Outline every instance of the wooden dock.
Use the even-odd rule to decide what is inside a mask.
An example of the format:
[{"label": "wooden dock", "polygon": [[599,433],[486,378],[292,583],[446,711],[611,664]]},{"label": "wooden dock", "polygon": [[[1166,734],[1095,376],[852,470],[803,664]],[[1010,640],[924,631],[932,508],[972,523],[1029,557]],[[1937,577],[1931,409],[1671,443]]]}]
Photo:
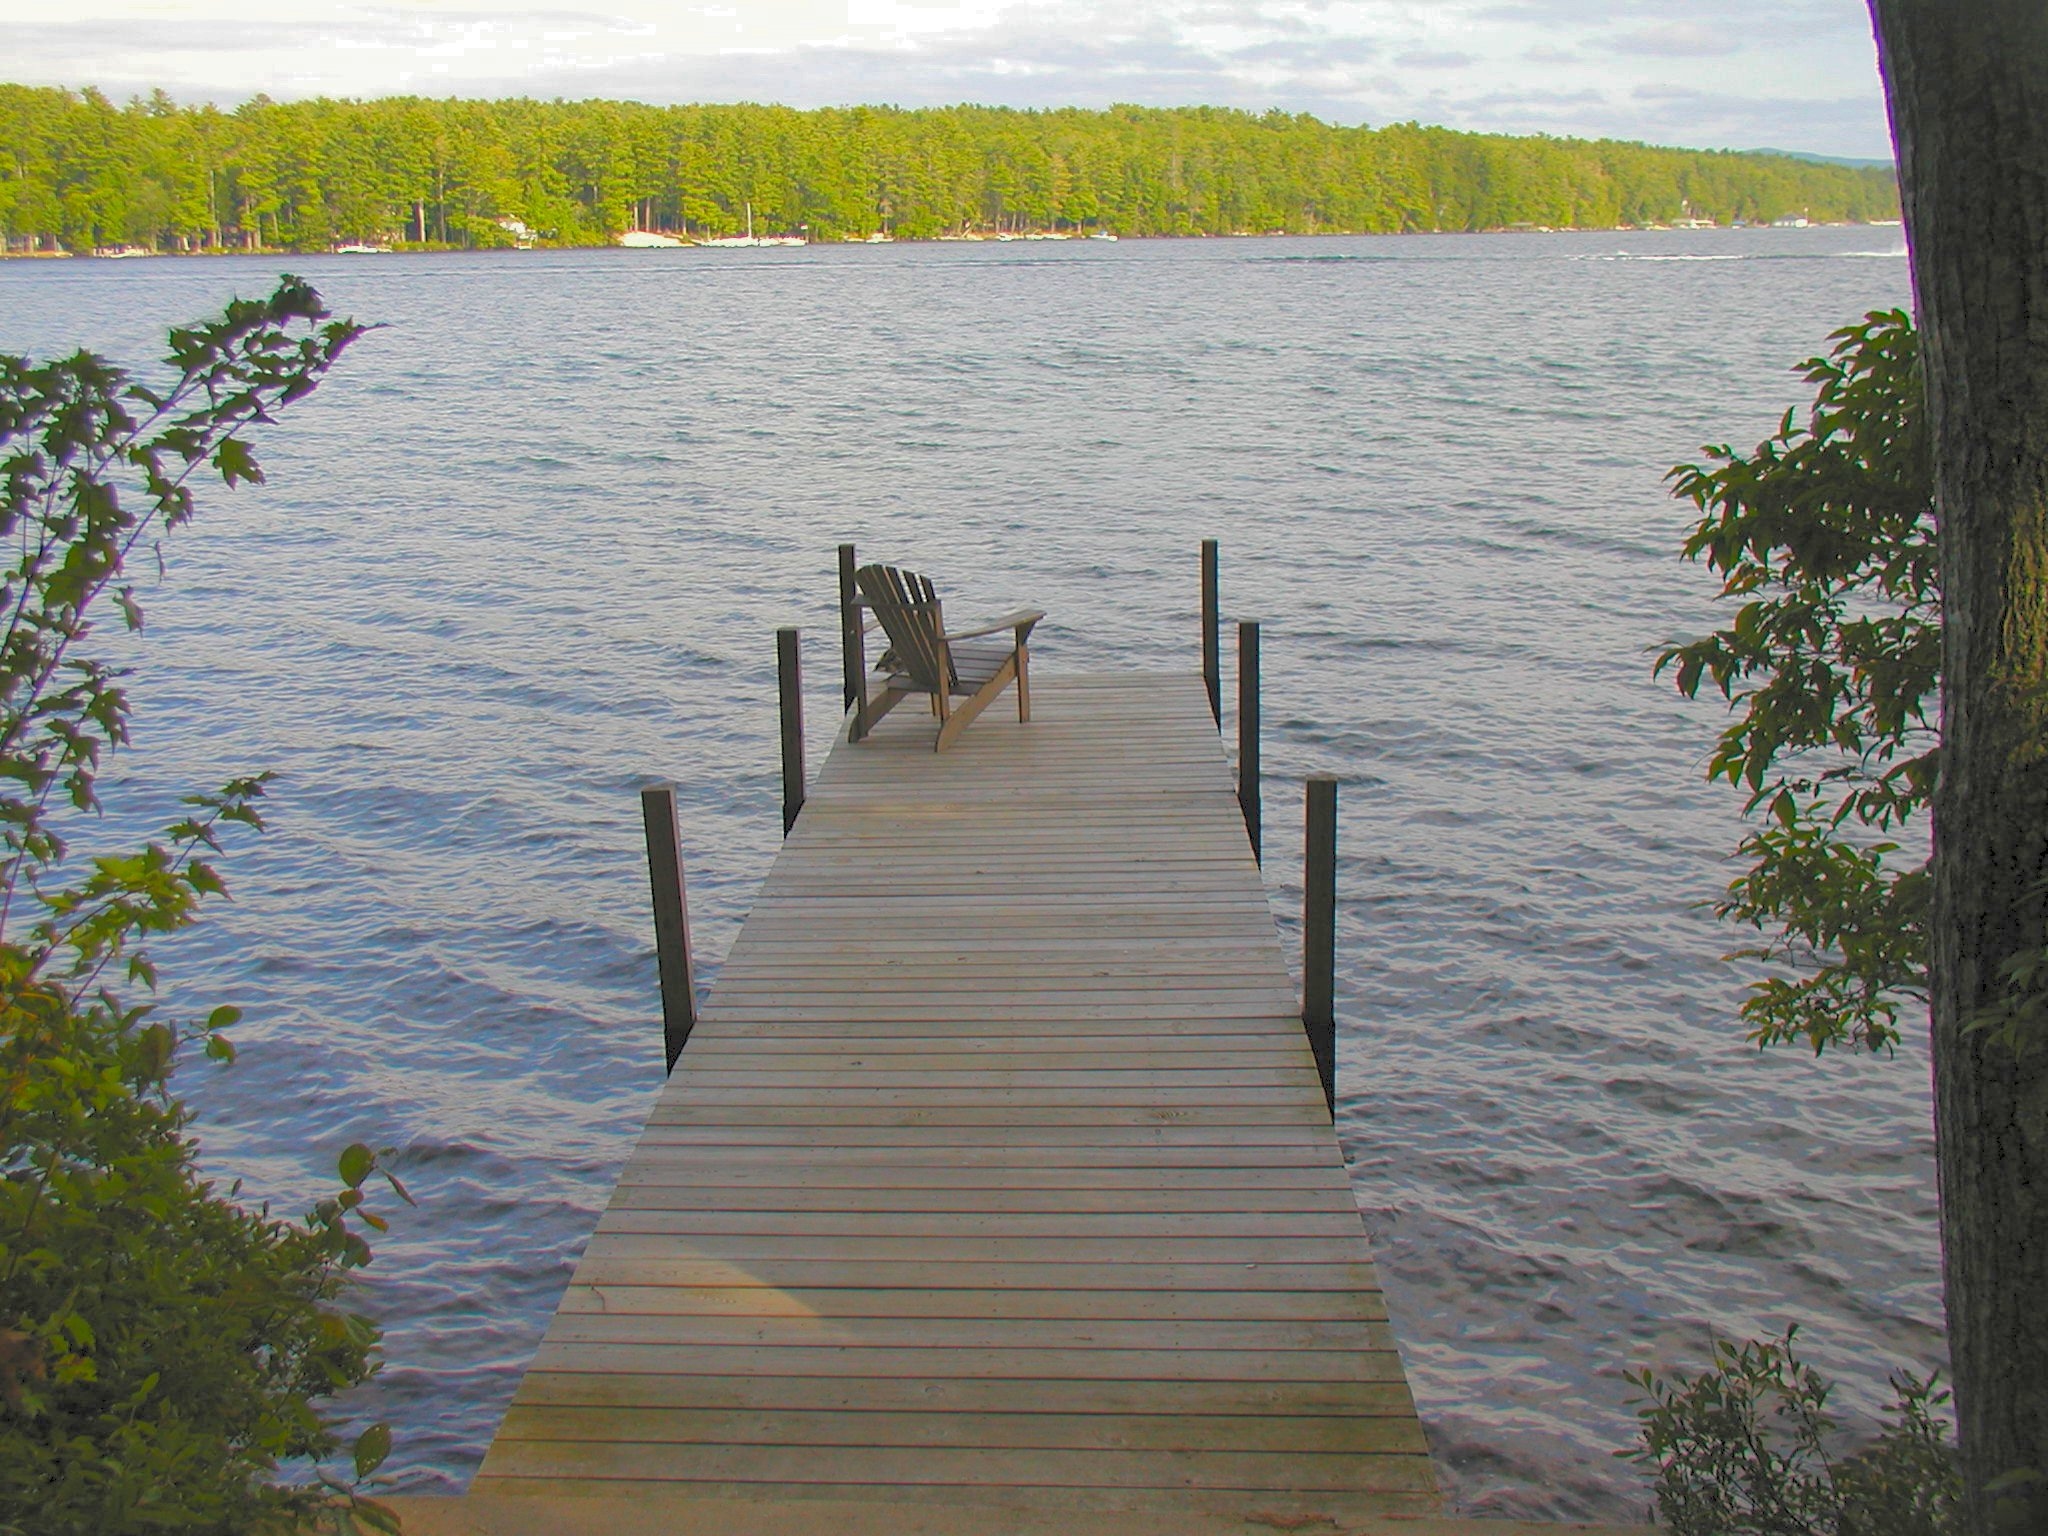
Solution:
[{"label": "wooden dock", "polygon": [[1120,1512],[1134,1530],[1329,1530],[1329,1522],[1434,1514],[1438,1495],[1279,943],[1199,678],[1036,677],[1031,725],[993,709],[944,755],[931,751],[932,723],[906,707],[859,745],[836,745],[732,950],[473,1486],[486,1503],[600,1494],[613,1514],[661,1499],[818,1510],[817,1530],[857,1528],[846,1508],[953,1506],[955,1529],[1079,1529],[1088,1512]]}]

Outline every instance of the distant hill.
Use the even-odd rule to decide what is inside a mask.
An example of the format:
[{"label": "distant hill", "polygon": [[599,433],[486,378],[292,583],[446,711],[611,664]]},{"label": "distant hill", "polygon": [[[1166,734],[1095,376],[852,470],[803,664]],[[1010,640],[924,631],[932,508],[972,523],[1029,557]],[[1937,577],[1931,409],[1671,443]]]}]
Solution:
[{"label": "distant hill", "polygon": [[1895,170],[1895,162],[1890,159],[1875,159],[1832,156],[1772,148],[1760,148],[1747,153],[1780,156],[1809,164],[1835,166],[1860,170]]},{"label": "distant hill", "polygon": [[254,99],[233,110],[181,107],[161,92],[120,105],[99,93],[0,84],[0,247],[18,253],[134,246],[159,251],[610,244],[629,230],[698,238],[754,230],[821,240],[1092,232],[1138,235],[1310,234],[1636,226],[1696,219],[1757,224],[1795,213],[1819,222],[1897,218],[1897,186],[1891,173],[1804,157],[1660,148],[1636,143],[1468,133],[1413,123],[1341,128],[1307,115],[1201,107],[1022,110],[989,107],[793,109],[758,105],[655,106],[627,101]]}]

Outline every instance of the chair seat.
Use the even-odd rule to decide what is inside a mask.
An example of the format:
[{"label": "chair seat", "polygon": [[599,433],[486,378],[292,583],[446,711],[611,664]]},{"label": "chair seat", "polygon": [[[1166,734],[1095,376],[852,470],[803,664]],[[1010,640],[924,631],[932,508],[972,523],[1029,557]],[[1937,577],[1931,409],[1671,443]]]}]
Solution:
[{"label": "chair seat", "polygon": [[[970,695],[979,691],[1001,670],[1014,652],[1014,645],[997,642],[956,642],[949,647],[955,676],[952,692],[956,695]],[[902,692],[928,693],[935,690],[918,682],[905,668],[895,665],[893,657],[885,655],[882,660],[887,686]]]}]

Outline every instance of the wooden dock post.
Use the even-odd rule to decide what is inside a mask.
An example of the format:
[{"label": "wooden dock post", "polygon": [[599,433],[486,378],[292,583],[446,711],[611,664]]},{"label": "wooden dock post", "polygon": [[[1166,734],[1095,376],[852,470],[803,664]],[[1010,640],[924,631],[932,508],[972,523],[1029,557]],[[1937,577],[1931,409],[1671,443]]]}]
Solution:
[{"label": "wooden dock post", "polygon": [[786,627],[777,629],[777,661],[783,790],[783,820],[785,837],[794,826],[805,800],[805,776],[800,663],[800,633],[799,629]]},{"label": "wooden dock post", "polygon": [[862,699],[865,681],[864,633],[861,620],[856,577],[856,546],[850,542],[838,546],[839,595],[843,660],[843,709],[853,709]]},{"label": "wooden dock post", "polygon": [[1335,872],[1337,780],[1334,775],[1318,774],[1306,780],[1306,845],[1304,871],[1303,945],[1303,1022],[1333,1120],[1335,1097],[1335,1029],[1334,1012]]},{"label": "wooden dock post", "polygon": [[1240,621],[1238,628],[1239,649],[1238,666],[1238,797],[1255,861],[1262,864],[1262,817],[1259,746],[1259,649],[1260,627],[1257,621]]},{"label": "wooden dock post", "polygon": [[674,784],[662,783],[642,789],[643,816],[649,868],[663,1014],[666,1069],[671,1072],[696,1023],[696,1001],[683,868],[680,851]]},{"label": "wooden dock post", "polygon": [[1220,652],[1219,553],[1218,540],[1202,539],[1200,548],[1201,578],[1202,673],[1213,717],[1220,731]]}]

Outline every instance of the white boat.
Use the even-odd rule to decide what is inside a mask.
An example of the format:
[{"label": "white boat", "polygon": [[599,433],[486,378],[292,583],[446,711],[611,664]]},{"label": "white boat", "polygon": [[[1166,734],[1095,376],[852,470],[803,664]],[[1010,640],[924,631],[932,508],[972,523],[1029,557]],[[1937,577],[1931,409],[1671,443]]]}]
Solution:
[{"label": "white boat", "polygon": [[390,246],[363,243],[349,243],[333,247],[333,254],[365,255],[376,254],[391,254],[392,250]]},{"label": "white boat", "polygon": [[158,253],[147,248],[133,245],[124,245],[117,247],[106,247],[96,248],[93,253],[97,257],[104,259],[128,259],[152,257]]},{"label": "white boat", "polygon": [[619,234],[617,242],[620,247],[639,249],[675,249],[687,247],[691,242],[678,237],[662,233],[635,229]]},{"label": "white boat", "polygon": [[1091,233],[1088,238],[1094,240],[1114,242],[1118,240],[1118,235],[1104,230],[1098,230]]},{"label": "white boat", "polygon": [[745,235],[709,237],[696,242],[701,246],[720,248],[745,248],[805,246],[808,242],[806,237],[799,235],[763,236],[757,237],[754,233],[750,201],[745,206],[746,231]]}]

